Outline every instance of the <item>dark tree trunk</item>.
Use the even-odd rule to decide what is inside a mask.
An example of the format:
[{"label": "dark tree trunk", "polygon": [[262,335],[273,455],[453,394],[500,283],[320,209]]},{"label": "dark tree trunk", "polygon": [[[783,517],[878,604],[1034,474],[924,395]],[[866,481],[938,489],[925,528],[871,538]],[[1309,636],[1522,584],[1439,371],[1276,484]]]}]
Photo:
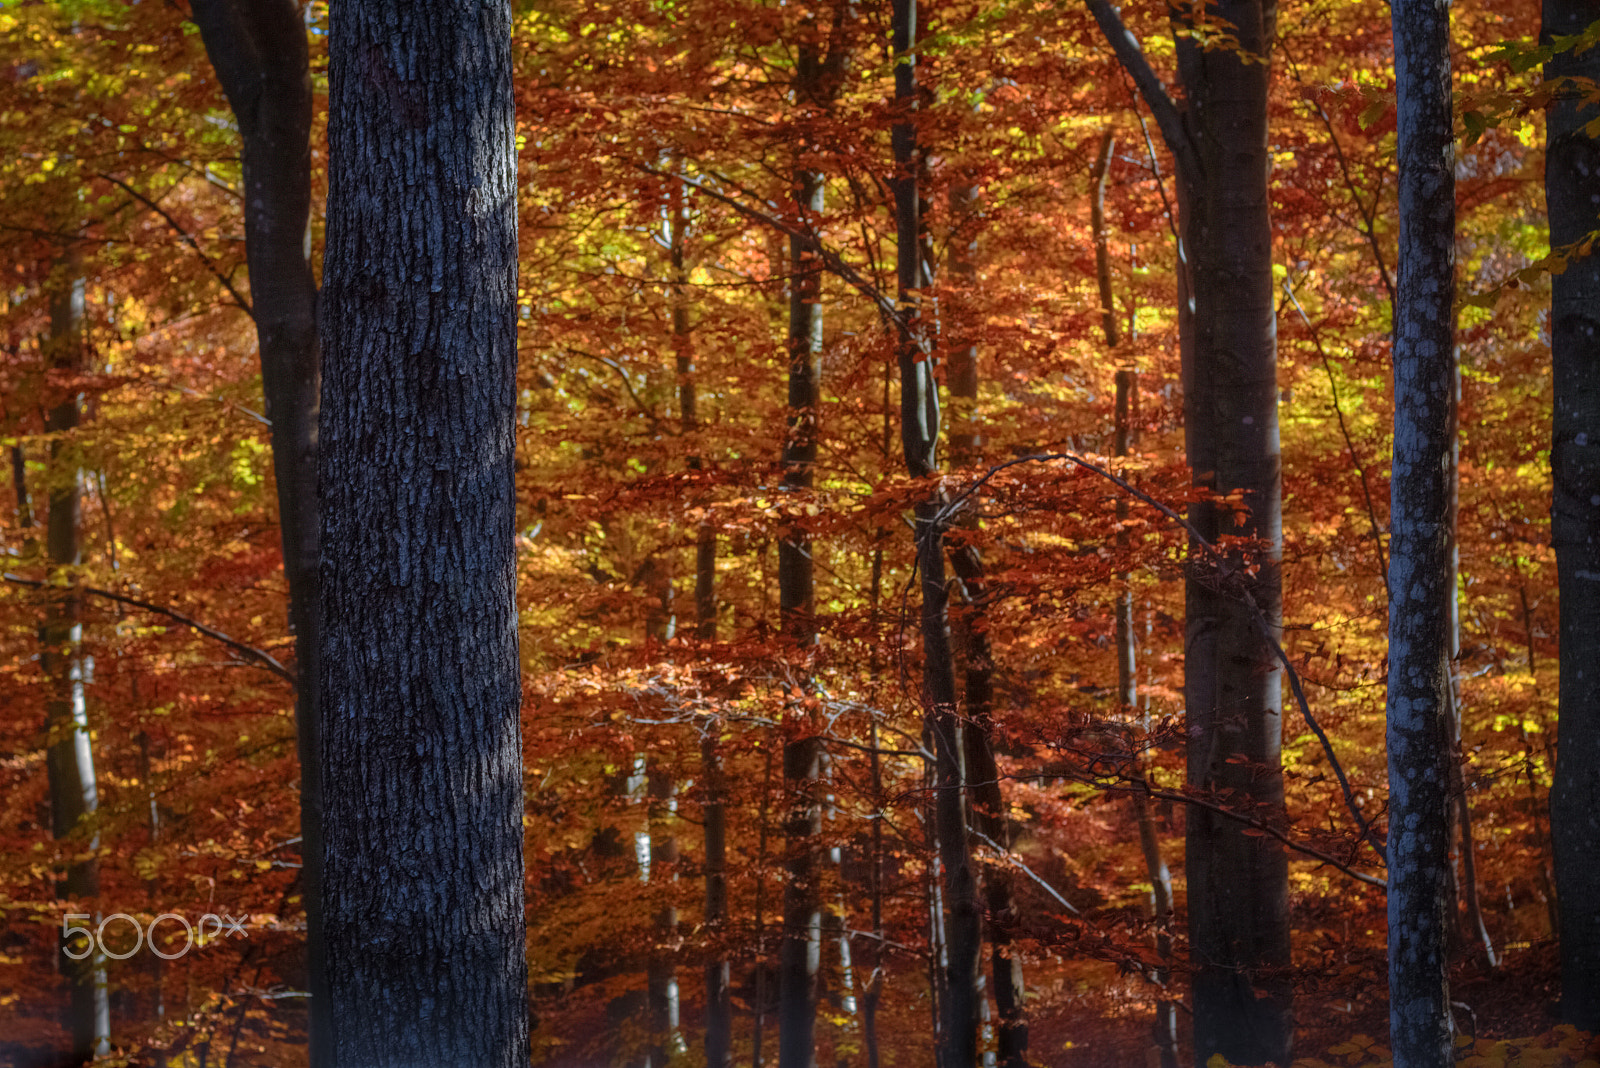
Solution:
[{"label": "dark tree trunk", "polygon": [[[787,851],[783,933],[779,972],[779,1068],[812,1068],[815,1062],[815,1027],[821,954],[822,914],[819,879],[823,748],[814,716],[796,716],[787,728],[782,761],[789,807],[785,825]],[[822,333],[821,284],[823,265],[808,236],[791,236],[789,245],[788,390],[788,429],[782,457],[784,489],[795,493],[812,489],[820,413]],[[808,658],[818,638],[814,612],[814,572],[810,534],[797,525],[780,540],[778,557],[780,604],[783,630],[801,658]],[[827,108],[836,93],[845,60],[841,42],[835,38],[825,50],[813,40],[801,41],[792,89],[795,102],[802,109]],[[793,175],[795,222],[802,235],[816,231],[824,208],[824,175],[799,165]]]},{"label": "dark tree trunk", "polygon": [[728,904],[726,868],[726,843],[725,782],[718,749],[717,731],[721,724],[710,724],[701,743],[704,780],[702,810],[705,858],[704,915],[707,937],[711,950],[705,969],[705,1056],[707,1068],[731,1068],[732,1014],[727,938]]},{"label": "dark tree trunk", "polygon": [[1398,118],[1399,253],[1393,339],[1395,415],[1391,492],[1390,612],[1387,746],[1390,783],[1388,901],[1391,1043],[1397,1068],[1435,1068],[1453,1063],[1447,977],[1448,886],[1451,758],[1448,601],[1454,594],[1451,563],[1449,457],[1455,355],[1453,329],[1455,211],[1448,8],[1446,0],[1414,0],[1395,6],[1393,14]]},{"label": "dark tree trunk", "polygon": [[306,962],[311,996],[309,1038],[311,1068],[327,1068],[331,1039],[321,901],[322,803],[319,773],[321,717],[318,625],[321,617],[318,559],[317,444],[320,350],[310,243],[312,89],[306,29],[296,0],[195,0],[191,7],[206,49],[234,112],[243,143],[244,220],[253,318],[256,324],[279,507],[282,553],[289,594],[289,628],[295,638],[302,853],[301,880],[307,918]]},{"label": "dark tree trunk", "polygon": [[[1561,1013],[1564,1021],[1585,1030],[1600,1031],[1600,864],[1600,733],[1600,639],[1594,624],[1600,613],[1600,455],[1600,255],[1577,258],[1552,279],[1551,340],[1554,370],[1552,538],[1557,557],[1559,589],[1559,744],[1550,804],[1559,915],[1561,967]],[[1558,99],[1547,111],[1546,192],[1552,249],[1570,245],[1596,228],[1595,196],[1600,195],[1600,141],[1584,132],[1596,113],[1571,92]],[[1542,41],[1581,32],[1597,17],[1593,5],[1585,0],[1544,0]],[[1545,79],[1574,78],[1600,79],[1600,48],[1557,53],[1545,66]]]},{"label": "dark tree trunk", "polygon": [[529,1058],[513,487],[516,345],[516,187],[509,2],[409,4],[396,0],[355,0],[335,13],[330,36],[330,178],[323,319],[324,361],[321,447],[324,737],[325,923],[335,1062],[346,1068],[405,1063],[524,1067]]},{"label": "dark tree trunk", "polygon": [[[98,792],[85,699],[86,662],[82,652],[81,596],[73,590],[82,559],[81,540],[82,475],[72,435],[81,422],[79,395],[69,394],[45,413],[45,432],[51,436],[51,472],[46,529],[46,550],[50,568],[65,580],[65,592],[49,604],[41,633],[41,667],[49,681],[46,756],[53,835],[57,840],[72,838],[70,850],[81,857],[68,863],[56,895],[87,907],[96,907],[100,889],[98,860],[99,834],[94,822],[98,807]],[[110,1020],[105,957],[76,936],[62,941],[60,961],[69,983],[68,1025],[74,1060],[84,1062],[109,1053]],[[73,375],[84,372],[84,280],[76,274],[76,257],[68,257],[67,269],[50,301],[50,331],[42,351],[50,367]]]},{"label": "dark tree trunk", "polygon": [[[1179,176],[1188,191],[1182,231],[1191,266],[1195,350],[1185,396],[1186,445],[1195,484],[1218,494],[1242,489],[1249,516],[1238,526],[1229,507],[1204,501],[1191,506],[1189,520],[1214,545],[1224,533],[1260,541],[1261,549],[1229,553],[1230,576],[1220,584],[1208,568],[1196,566],[1188,576],[1185,673],[1189,786],[1281,826],[1285,819],[1281,758],[1281,673],[1261,624],[1235,587],[1244,586],[1273,632],[1281,626],[1281,487],[1277,407],[1275,310],[1268,189],[1267,115],[1268,67],[1226,49],[1208,50],[1186,37],[1179,52],[1198,173]],[[1279,842],[1206,810],[1192,807],[1186,815],[1186,869],[1194,978],[1195,1058],[1200,1065],[1217,1052],[1237,1063],[1289,1062],[1291,1046],[1287,861]],[[1229,0],[1210,10],[1238,29],[1241,47],[1259,57],[1270,49],[1274,8],[1270,0]]]},{"label": "dark tree trunk", "polygon": [[[779,975],[779,1068],[809,1068],[813,1065],[822,915],[817,873],[821,819],[820,783],[822,748],[809,717],[798,716],[784,742],[783,767],[790,810],[785,823],[787,859]],[[789,427],[783,453],[785,489],[802,492],[810,490],[817,451],[816,426],[820,397],[821,351],[820,265],[801,238],[791,240],[788,397]],[[797,526],[779,542],[779,607],[785,632],[803,658],[817,642],[814,612],[814,574],[810,536]],[[815,226],[823,207],[823,179],[819,173],[803,170],[797,172],[796,203],[805,226]]]},{"label": "dark tree trunk", "polygon": [[[981,945],[981,918],[965,808],[966,768],[948,618],[949,591],[945,576],[942,502],[936,495],[917,505],[915,531],[922,600],[924,733],[932,738],[933,759],[934,827],[943,877],[945,970],[941,1019],[941,1068],[973,1068],[978,1062],[981,986],[978,962]],[[918,90],[915,59],[918,32],[916,0],[894,0],[893,41],[897,119],[891,131],[895,165],[893,187],[897,225],[898,359],[900,378],[901,439],[907,472],[915,479],[936,474],[940,411],[932,363],[923,347],[917,305],[923,285],[919,187],[920,155],[915,117]]]},{"label": "dark tree trunk", "polygon": [[[1144,95],[1177,162],[1181,233],[1179,288],[1187,453],[1196,486],[1218,494],[1240,491],[1249,512],[1240,526],[1231,507],[1202,501],[1190,506],[1189,522],[1214,545],[1220,533],[1256,540],[1259,549],[1229,550],[1218,568],[1196,562],[1186,581],[1186,691],[1189,787],[1275,824],[1285,823],[1281,758],[1281,673],[1265,632],[1281,628],[1281,499],[1272,236],[1268,191],[1267,105],[1275,0],[1220,0],[1207,13],[1235,28],[1240,48],[1208,49],[1190,34],[1178,38],[1178,71],[1185,90],[1183,107],[1173,104],[1107,0],[1086,0],[1114,49]],[[1196,1063],[1219,1053],[1234,1063],[1288,1063],[1291,1053],[1287,864],[1282,846],[1271,837],[1246,835],[1244,825],[1195,807],[1186,816],[1186,847]]]}]

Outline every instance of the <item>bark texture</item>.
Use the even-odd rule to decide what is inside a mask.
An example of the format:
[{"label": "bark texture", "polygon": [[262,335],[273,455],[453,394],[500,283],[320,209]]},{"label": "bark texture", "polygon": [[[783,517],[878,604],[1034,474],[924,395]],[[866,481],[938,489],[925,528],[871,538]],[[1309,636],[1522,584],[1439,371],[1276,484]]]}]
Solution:
[{"label": "bark texture", "polygon": [[1448,8],[1446,0],[1406,0],[1393,6],[1398,118],[1397,145],[1400,232],[1393,342],[1395,415],[1391,489],[1390,602],[1387,743],[1389,766],[1388,924],[1391,1036],[1396,1068],[1441,1068],[1453,1062],[1447,977],[1448,955],[1451,746],[1449,657],[1449,602],[1452,596],[1450,449],[1455,355],[1453,329],[1455,211]]},{"label": "bark texture", "polygon": [[463,1064],[523,1068],[529,1058],[512,464],[515,420],[516,226],[509,2],[410,4],[397,0],[353,0],[335,12],[330,37],[330,184],[323,316],[324,364],[321,432],[324,741],[326,934],[335,1062],[345,1068]]},{"label": "bark texture", "polygon": [[[73,435],[81,420],[80,398],[72,393],[46,411],[45,430],[51,436],[46,548],[50,569],[66,589],[49,605],[41,631],[41,666],[49,681],[46,759],[53,835],[58,841],[69,839],[73,856],[57,886],[57,897],[90,907],[97,906],[100,889],[97,828],[98,792],[85,699],[86,662],[82,649],[82,598],[74,589],[81,560],[82,476]],[[63,942],[59,959],[70,986],[67,1019],[74,1061],[86,1062],[109,1053],[110,1019],[105,956],[96,951],[74,960],[84,950],[82,937]],[[84,280],[76,275],[76,260],[69,256],[67,270],[51,300],[50,332],[43,347],[45,360],[53,368],[73,374],[85,371],[83,342]]]},{"label": "bark texture", "polygon": [[320,383],[320,343],[316,314],[317,294],[310,257],[312,87],[306,29],[296,0],[195,0],[191,7],[208,54],[237,120],[242,142],[246,251],[278,500],[282,553],[289,594],[289,628],[295,639],[297,691],[296,721],[301,780],[302,889],[307,918],[307,966],[310,994],[310,1063],[315,1068],[330,1065],[331,1019],[328,1010],[321,896],[322,804],[319,774],[321,716],[318,626],[321,615],[318,563],[317,432]]},{"label": "bark texture", "polygon": [[[1562,1019],[1584,1030],[1600,1031],[1600,864],[1600,736],[1600,636],[1593,623],[1600,615],[1600,258],[1592,254],[1571,262],[1563,273],[1553,276],[1550,327],[1554,380],[1552,537],[1557,558],[1560,599],[1559,742],[1550,810],[1559,909]],[[1562,96],[1547,111],[1546,192],[1552,249],[1569,245],[1600,227],[1600,143],[1582,130],[1596,115],[1572,96]],[[1544,0],[1542,42],[1581,31],[1597,17],[1593,5],[1584,0]],[[1579,77],[1600,80],[1600,48],[1579,53],[1564,51],[1545,64],[1545,79]]]}]

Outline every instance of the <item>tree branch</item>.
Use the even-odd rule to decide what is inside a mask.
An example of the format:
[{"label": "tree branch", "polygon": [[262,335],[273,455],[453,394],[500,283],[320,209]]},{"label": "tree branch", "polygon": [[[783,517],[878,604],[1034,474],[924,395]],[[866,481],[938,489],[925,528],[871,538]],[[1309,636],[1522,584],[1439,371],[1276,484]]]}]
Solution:
[{"label": "tree branch", "polygon": [[1199,174],[1198,154],[1183,123],[1179,109],[1149,64],[1138,41],[1126,27],[1116,9],[1106,0],[1085,0],[1086,5],[1101,29],[1121,65],[1131,77],[1152,113],[1167,145],[1176,158],[1185,178],[1191,181]]},{"label": "tree branch", "polygon": [[[1066,461],[1109,481],[1130,495],[1154,508],[1184,530],[1215,564],[1223,577],[1231,577],[1233,569],[1230,561],[1188,521],[1168,506],[1116,475],[1072,453],[1052,453],[1024,456],[996,465],[954,497],[937,514],[934,525],[943,528],[953,520],[961,505],[991,479],[1007,468],[1033,462]],[[1362,835],[1386,865],[1387,859],[1384,839],[1374,830],[1361,812],[1347,778],[1330,740],[1310,709],[1299,675],[1255,600],[1248,590],[1241,587],[1237,592],[1252,615],[1255,623],[1286,672],[1292,692],[1303,717],[1316,736],[1340,785],[1346,805]]]},{"label": "tree branch", "polygon": [[[171,608],[95,587],[79,585],[69,589],[96,596],[118,603],[167,617],[231,648],[247,659],[270,671],[294,686],[298,685],[296,674],[267,652],[239,641]],[[11,573],[3,573],[4,581],[36,589],[61,588],[44,581],[24,578]]]},{"label": "tree branch", "polygon": [[254,320],[253,307],[201,248],[197,240],[186,230],[164,209],[155,202],[128,184],[113,176],[105,173],[97,173],[96,176],[117,186],[136,199],[162,218],[168,225],[195,253],[208,270],[231,296],[235,304]]}]

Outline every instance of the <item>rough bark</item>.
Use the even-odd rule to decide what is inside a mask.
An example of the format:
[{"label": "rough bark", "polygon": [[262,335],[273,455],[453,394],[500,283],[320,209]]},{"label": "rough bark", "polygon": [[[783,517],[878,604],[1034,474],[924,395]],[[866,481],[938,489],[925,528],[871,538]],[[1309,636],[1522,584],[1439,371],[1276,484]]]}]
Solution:
[{"label": "rough bark", "polygon": [[[1559,590],[1559,741],[1550,804],[1560,928],[1562,1019],[1584,1030],[1600,1031],[1600,864],[1600,734],[1600,636],[1592,622],[1600,616],[1600,258],[1592,254],[1574,261],[1552,279],[1551,336],[1554,402],[1551,457],[1553,473],[1552,538],[1557,558]],[[1548,109],[1545,182],[1552,249],[1569,245],[1598,228],[1594,197],[1600,194],[1600,142],[1583,131],[1596,112],[1567,94]],[[1593,5],[1582,0],[1544,0],[1542,42],[1581,31],[1597,17]],[[1575,77],[1600,80],[1600,48],[1582,52],[1566,51],[1552,57],[1544,69],[1546,80]]]},{"label": "rough bark", "polygon": [[[85,699],[86,663],[82,650],[82,596],[74,590],[82,560],[81,538],[82,478],[72,437],[81,420],[80,397],[70,393],[45,412],[45,431],[51,438],[45,550],[55,580],[66,588],[49,604],[41,631],[41,666],[48,680],[46,759],[53,837],[67,841],[73,855],[56,887],[57,897],[87,908],[95,907],[100,893],[97,826],[98,792]],[[74,961],[84,948],[81,936],[62,942],[59,960],[70,985],[67,1019],[74,1060],[84,1062],[109,1053],[110,1020],[105,957],[96,950]],[[50,301],[50,331],[43,346],[43,357],[52,368],[72,374],[84,372],[84,280],[76,275],[76,260],[69,256],[65,274]]]},{"label": "rough bark", "polygon": [[[1148,104],[1177,163],[1181,238],[1179,283],[1186,445],[1195,485],[1217,494],[1240,491],[1247,510],[1241,526],[1232,507],[1201,500],[1190,507],[1189,520],[1200,535],[1214,542],[1221,533],[1254,540],[1255,548],[1229,550],[1218,568],[1194,566],[1186,580],[1186,689],[1189,788],[1279,825],[1285,821],[1281,764],[1281,672],[1265,633],[1281,628],[1281,480],[1277,413],[1276,342],[1267,138],[1268,62],[1276,13],[1274,0],[1228,0],[1206,7],[1209,14],[1234,28],[1240,48],[1205,48],[1191,35],[1180,36],[1177,49],[1184,104],[1173,103],[1107,0],[1086,1]],[[1234,1063],[1287,1063],[1291,1055],[1287,865],[1283,847],[1271,837],[1247,835],[1243,824],[1194,807],[1185,822],[1196,1063],[1219,1053]]]},{"label": "rough bark", "polygon": [[335,12],[330,35],[330,183],[322,329],[324,348],[321,460],[322,690],[326,712],[321,766],[325,795],[325,925],[335,1062],[346,1068],[386,1065],[525,1066],[529,1058],[513,485],[516,299],[515,152],[508,1],[412,5],[396,0],[356,0]]},{"label": "rough bark", "polygon": [[1391,1044],[1397,1068],[1433,1068],[1453,1063],[1447,975],[1450,766],[1451,759],[1448,606],[1451,589],[1449,453],[1455,355],[1453,329],[1455,215],[1448,9],[1445,0],[1408,0],[1393,7],[1398,120],[1399,251],[1393,337],[1395,417],[1391,488],[1390,601],[1387,743],[1390,783],[1388,901]]},{"label": "rough bark", "polygon": [[322,800],[318,773],[321,721],[318,625],[321,615],[318,563],[317,433],[320,381],[320,349],[310,243],[312,90],[306,29],[296,0],[194,0],[191,13],[234,113],[241,136],[246,252],[278,498],[281,545],[290,602],[288,623],[295,640],[297,691],[296,718],[300,776],[302,891],[307,917],[306,961],[310,994],[309,1046],[311,1068],[327,1068],[331,1040],[321,902]]}]

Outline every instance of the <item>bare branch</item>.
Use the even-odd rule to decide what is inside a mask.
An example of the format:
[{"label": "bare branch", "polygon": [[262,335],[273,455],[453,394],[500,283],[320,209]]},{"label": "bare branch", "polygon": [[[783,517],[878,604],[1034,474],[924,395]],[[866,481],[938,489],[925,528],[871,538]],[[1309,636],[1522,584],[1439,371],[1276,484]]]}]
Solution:
[{"label": "bare branch", "polygon": [[91,586],[55,587],[48,582],[24,578],[11,573],[4,573],[2,577],[7,582],[38,589],[61,589],[88,594],[167,617],[229,647],[250,661],[277,675],[292,685],[297,685],[296,674],[267,652],[237,640],[171,608]]},{"label": "bare branch", "polygon": [[1179,109],[1149,64],[1138,41],[1126,27],[1117,10],[1106,0],[1085,0],[1087,7],[1097,22],[1121,65],[1131,77],[1152,113],[1167,145],[1177,159],[1185,178],[1192,181],[1199,172],[1198,154],[1183,123]]},{"label": "bare branch", "polygon": [[[1233,563],[1183,517],[1171,508],[1120,477],[1073,453],[1050,453],[1019,457],[994,466],[945,505],[936,516],[936,526],[942,528],[952,521],[963,503],[994,477],[1007,468],[1034,462],[1067,461],[1112,483],[1128,494],[1156,509],[1186,532],[1216,566],[1220,575],[1227,579],[1234,574]],[[1385,841],[1369,823],[1361,812],[1342,766],[1327,735],[1311,711],[1298,673],[1253,596],[1242,585],[1236,592],[1251,613],[1258,628],[1285,670],[1293,694],[1305,720],[1315,734],[1340,785],[1347,808],[1366,840],[1386,865]]]},{"label": "bare branch", "polygon": [[186,230],[164,209],[155,202],[128,184],[109,174],[99,172],[96,176],[117,186],[139,201],[163,219],[168,225],[195,253],[208,270],[231,296],[235,304],[254,319],[254,313],[251,304],[234,286],[231,281],[204,252],[195,238]]}]

